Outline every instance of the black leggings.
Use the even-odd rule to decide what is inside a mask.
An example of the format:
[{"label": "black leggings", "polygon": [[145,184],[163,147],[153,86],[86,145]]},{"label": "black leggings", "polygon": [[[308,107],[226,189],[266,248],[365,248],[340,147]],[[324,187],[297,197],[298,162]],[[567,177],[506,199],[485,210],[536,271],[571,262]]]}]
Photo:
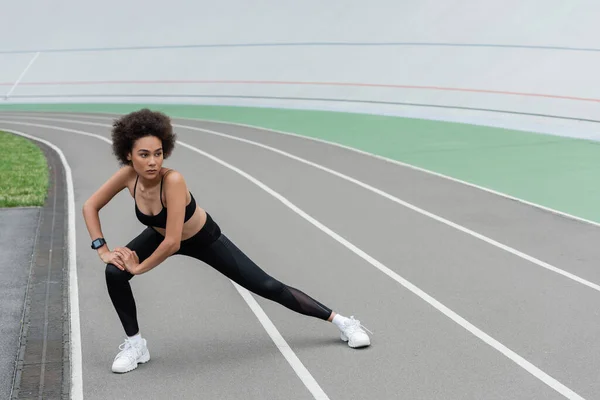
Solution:
[{"label": "black leggings", "polygon": [[[332,310],[297,289],[288,286],[268,275],[226,237],[207,213],[207,221],[204,227],[194,236],[181,242],[180,249],[175,253],[195,258],[204,262],[243,287],[260,296],[278,303],[301,314],[326,320],[330,317]],[[112,264],[107,264],[105,272],[108,291],[109,295],[127,335],[133,337],[139,330],[135,302],[129,281],[134,276],[130,273],[121,270]],[[161,234],[149,227],[125,246],[137,252],[140,263],[151,255],[164,238]]]}]

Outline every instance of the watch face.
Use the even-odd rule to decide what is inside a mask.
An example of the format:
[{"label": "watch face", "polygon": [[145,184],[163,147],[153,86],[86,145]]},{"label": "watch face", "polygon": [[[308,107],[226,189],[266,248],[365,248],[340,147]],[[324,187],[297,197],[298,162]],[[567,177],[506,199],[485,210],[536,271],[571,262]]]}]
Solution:
[{"label": "watch face", "polygon": [[92,242],[92,248],[96,249],[100,247],[104,244],[104,240],[100,239],[97,239]]}]

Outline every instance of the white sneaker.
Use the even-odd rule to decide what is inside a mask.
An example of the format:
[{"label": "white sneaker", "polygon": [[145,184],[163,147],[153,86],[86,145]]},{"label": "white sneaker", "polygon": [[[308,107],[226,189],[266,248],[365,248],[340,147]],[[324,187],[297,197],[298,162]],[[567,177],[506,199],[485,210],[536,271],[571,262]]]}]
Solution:
[{"label": "white sneaker", "polygon": [[126,338],[124,343],[119,346],[120,351],[116,356],[112,365],[112,371],[116,373],[125,373],[136,369],[139,363],[147,363],[150,359],[150,354],[147,345],[146,339],[142,339],[141,342],[136,345],[130,339]]},{"label": "white sneaker", "polygon": [[353,315],[345,321],[341,329],[341,340],[348,342],[348,345],[353,348],[365,347],[370,345],[370,340],[368,335],[362,328],[359,320],[354,319]]}]

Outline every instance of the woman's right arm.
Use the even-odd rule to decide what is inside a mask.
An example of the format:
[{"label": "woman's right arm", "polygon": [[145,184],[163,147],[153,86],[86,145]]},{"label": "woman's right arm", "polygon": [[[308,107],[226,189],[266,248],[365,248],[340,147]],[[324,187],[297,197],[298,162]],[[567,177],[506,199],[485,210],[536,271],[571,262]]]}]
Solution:
[{"label": "woman's right arm", "polygon": [[[82,208],[83,215],[91,240],[103,237],[99,216],[99,212],[114,196],[127,187],[128,181],[136,174],[131,167],[126,166],[121,168],[112,176],[91,196],[86,200]],[[104,263],[112,263],[124,271],[124,266],[121,260],[112,253],[105,243],[101,248],[97,249],[98,254]]]}]

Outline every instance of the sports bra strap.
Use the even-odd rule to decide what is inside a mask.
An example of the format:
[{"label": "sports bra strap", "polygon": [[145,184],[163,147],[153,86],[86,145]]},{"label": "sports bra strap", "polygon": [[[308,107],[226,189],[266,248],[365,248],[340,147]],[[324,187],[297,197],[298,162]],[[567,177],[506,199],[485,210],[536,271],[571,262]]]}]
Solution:
[{"label": "sports bra strap", "polygon": [[165,207],[162,200],[162,190],[164,178],[168,173],[172,171],[172,169],[168,169],[163,176],[161,180],[160,190],[160,194],[159,196],[161,203],[162,206]]},{"label": "sports bra strap", "polygon": [[135,200],[136,193],[136,189],[139,177],[139,175],[137,175],[136,180],[134,186],[134,191],[133,196]]}]

